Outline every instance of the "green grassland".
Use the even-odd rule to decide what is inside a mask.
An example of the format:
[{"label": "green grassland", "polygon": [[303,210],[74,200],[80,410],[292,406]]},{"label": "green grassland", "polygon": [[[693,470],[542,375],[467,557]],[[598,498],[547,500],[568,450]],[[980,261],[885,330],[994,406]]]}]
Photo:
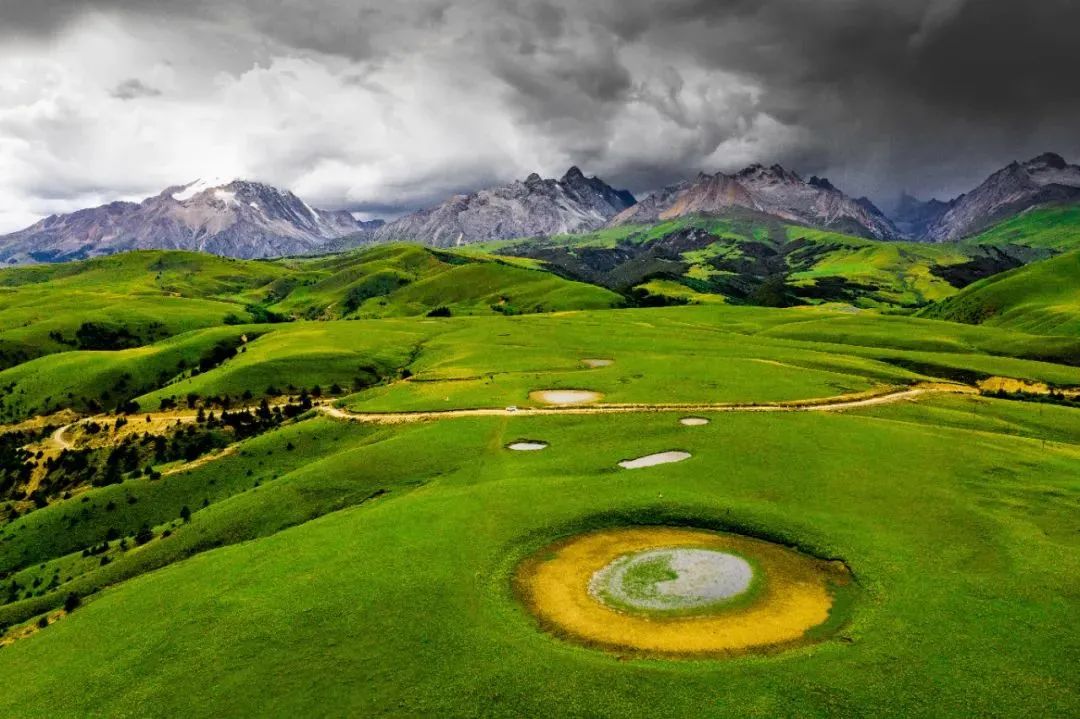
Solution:
[{"label": "green grassland", "polygon": [[[1023,405],[975,397],[838,415],[730,415],[704,428],[684,429],[670,413],[590,419],[564,417],[455,420],[380,430],[316,421],[296,451],[323,453],[298,468],[289,453],[265,454],[254,446],[220,474],[233,493],[195,512],[189,524],[172,523],[173,533],[129,554],[129,562],[150,551],[182,557],[204,537],[207,552],[105,590],[57,624],[0,651],[7,688],[0,698],[0,713],[13,717],[109,715],[186,716],[336,714],[474,716],[657,716],[783,716],[964,716],[1071,715],[1080,707],[1075,657],[1080,641],[1068,628],[1076,608],[1077,541],[1071,520],[1080,497],[1077,412],[1049,406],[1036,415]],[[836,639],[781,655],[702,661],[631,659],[570,645],[542,632],[514,598],[508,579],[516,561],[556,538],[601,525],[675,521],[729,529],[782,541],[849,563],[865,595]],[[688,462],[631,473],[614,468],[619,459],[673,447],[693,453]],[[550,449],[527,456],[506,451],[503,444],[526,434],[550,441]],[[266,479],[256,488],[230,479],[246,464]],[[191,479],[194,497],[207,490],[205,475],[178,478],[171,493]],[[162,494],[160,517],[191,497]],[[1072,440],[1044,442],[1040,435],[1051,426]],[[276,532],[307,511],[320,518]],[[213,536],[229,546],[210,550]],[[155,501],[143,493],[136,509]]]},{"label": "green grassland", "polygon": [[513,314],[571,309],[601,309],[625,304],[625,299],[603,288],[563,279],[516,259],[470,256],[405,245],[392,245],[325,258],[270,261],[242,261],[189,252],[143,251],[72,263],[0,270],[0,370],[43,355],[74,350],[112,350],[138,347],[188,331],[221,325],[284,319],[339,319],[422,315],[441,307],[453,314]]},{"label": "green grassland", "polygon": [[[728,301],[743,304],[785,305],[842,302],[865,308],[915,308],[951,296],[961,286],[981,277],[1048,255],[1053,246],[1045,241],[1016,246],[1007,242],[979,242],[934,244],[869,240],[840,233],[784,223],[775,218],[746,211],[732,212],[729,216],[680,218],[646,226],[630,225],[577,235],[500,241],[477,246],[471,251],[527,257],[563,275],[603,285],[637,299],[642,304],[698,304]],[[1070,217],[1059,220],[1058,228],[1069,226]]]},{"label": "green grassland", "polygon": [[413,245],[387,245],[360,252],[326,258],[290,262],[294,274],[273,286],[265,296],[273,311],[311,319],[332,319],[344,317],[370,318],[420,315],[439,307],[446,307],[454,314],[510,314],[571,309],[599,309],[620,305],[623,299],[601,288],[560,278],[517,260],[505,261],[494,256],[471,252],[467,254],[433,250]]},{"label": "green grassland", "polygon": [[871,288],[864,299],[853,303],[860,306],[915,306],[949,296],[957,290],[945,278],[933,272],[935,268],[961,264],[970,261],[973,255],[952,244],[937,245],[909,242],[883,242],[850,237],[826,231],[797,227],[788,227],[788,235],[791,240],[802,239],[810,244],[802,253],[808,259],[805,263],[795,260],[801,267],[791,274],[790,279],[795,285],[816,284],[829,278],[841,278],[845,281]]},{"label": "green grassland", "polygon": [[[254,315],[237,298],[237,294],[272,281],[284,271],[269,263],[246,262],[187,252],[146,251],[59,265],[48,265],[0,270],[0,368],[9,367],[41,355],[75,349],[112,349],[136,347],[186,331],[233,322],[251,321]],[[78,333],[85,322],[100,328],[95,333]]]},{"label": "green grassland", "polygon": [[318,386],[329,389],[334,383],[347,390],[360,389],[387,379],[396,379],[409,364],[423,342],[440,332],[443,323],[433,320],[387,320],[383,321],[358,321],[310,322],[270,326],[268,332],[247,345],[246,351],[229,360],[216,370],[186,378],[134,398],[142,406],[156,410],[163,398],[183,398],[192,393],[205,397],[228,395],[237,398],[248,392],[257,397],[272,394],[270,387],[282,392]]},{"label": "green grassland", "polygon": [[[13,421],[66,408],[79,410],[112,409],[132,400],[144,411],[157,410],[164,400],[223,397],[252,401],[314,387],[355,393],[344,402],[351,408],[378,411],[435,410],[534,404],[528,393],[546,389],[587,389],[602,392],[608,402],[771,402],[824,397],[935,378],[970,380],[999,375],[1065,386],[1080,385],[1080,370],[1070,367],[1080,355],[1080,338],[1043,336],[915,318],[807,307],[788,311],[703,305],[695,307],[571,312],[517,316],[307,322],[233,326],[196,331],[142,348],[112,352],[73,351],[40,358],[0,373],[0,416]],[[238,350],[199,372],[221,344]],[[614,359],[612,366],[589,369],[581,360],[592,358]]]},{"label": "green grassland", "polygon": [[190,375],[203,358],[211,357],[218,346],[244,349],[245,338],[254,339],[263,329],[258,326],[225,326],[193,331],[145,347],[113,351],[71,351],[44,356],[0,372],[0,418],[12,421],[69,408],[88,414],[113,409],[127,400]]},{"label": "green grassland", "polygon": [[1080,248],[1080,206],[1072,205],[1036,207],[1002,222],[979,234],[965,240],[965,245],[1018,245],[1049,249],[1056,251],[1067,251]]},{"label": "green grassland", "polygon": [[965,246],[999,247],[1026,247],[1063,254],[991,276],[968,286],[953,296],[944,298],[920,312],[923,316],[959,322],[1005,327],[1035,334],[1074,335],[1080,333],[1080,211],[1077,206],[1049,206],[1030,210],[1005,221],[963,242]]},{"label": "green grassland", "polygon": [[1077,336],[1080,329],[1080,249],[991,277],[969,286],[956,295],[923,310],[923,316],[974,324],[984,324],[1014,329],[1030,333]]},{"label": "green grassland", "polygon": [[[355,423],[314,410],[292,415],[197,461],[123,473],[113,484],[57,488],[44,498],[0,497],[0,707],[0,717],[167,716],[815,717],[1072,716],[1080,713],[1080,634],[1074,628],[1080,578],[1080,410],[1062,396],[1027,401],[972,395],[934,395],[834,412],[714,412],[707,426],[685,427],[672,412],[473,416],[394,424]],[[311,390],[348,411],[381,412],[539,406],[530,393],[550,389],[592,389],[608,403],[767,403],[826,398],[941,379],[972,384],[991,375],[1080,388],[1080,335],[1071,318],[1078,252],[1067,253],[956,289],[957,278],[1063,249],[1059,243],[999,254],[991,243],[930,246],[862,240],[746,215],[611,229],[581,237],[521,240],[450,252],[397,244],[328,257],[245,263],[185,253],[136,253],[66,265],[0,270],[0,347],[23,347],[0,367],[0,422],[11,423],[61,409],[153,411],[176,404],[214,410]],[[829,640],[789,651],[718,659],[664,660],[586,648],[547,634],[518,600],[511,581],[517,562],[578,531],[629,524],[681,524],[745,533],[848,564],[858,588]],[[599,287],[573,274],[610,251],[631,258]],[[692,454],[685,462],[626,472],[618,462],[672,449]],[[74,595],[82,605],[24,637]],[[525,438],[548,443],[542,452],[512,452],[506,445]],[[768,298],[762,287],[800,307],[747,307]],[[124,346],[109,350],[80,346],[104,337]],[[881,311],[930,304],[919,316]],[[681,306],[622,308],[661,299]],[[970,307],[995,309],[967,324]]]}]

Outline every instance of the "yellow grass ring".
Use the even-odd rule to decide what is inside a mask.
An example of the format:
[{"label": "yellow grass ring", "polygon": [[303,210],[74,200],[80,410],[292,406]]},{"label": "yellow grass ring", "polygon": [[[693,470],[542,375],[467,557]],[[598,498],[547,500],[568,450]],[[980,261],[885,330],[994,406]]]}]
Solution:
[{"label": "yellow grass ring", "polygon": [[590,646],[668,656],[728,655],[799,645],[825,636],[818,628],[829,622],[836,588],[850,584],[850,575],[843,563],[821,560],[772,543],[743,536],[690,528],[664,527],[624,527],[591,532],[550,545],[520,563],[515,576],[515,589],[546,630]]}]

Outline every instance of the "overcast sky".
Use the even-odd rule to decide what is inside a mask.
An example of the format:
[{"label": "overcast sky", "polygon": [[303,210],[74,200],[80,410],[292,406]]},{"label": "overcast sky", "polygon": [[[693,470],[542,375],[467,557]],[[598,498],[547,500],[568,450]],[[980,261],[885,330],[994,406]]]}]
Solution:
[{"label": "overcast sky", "polygon": [[210,176],[255,179],[290,188],[313,204],[383,216],[440,201],[448,194],[527,176],[531,171],[558,177],[572,164],[640,194],[701,171],[734,170],[752,162],[781,163],[805,175],[825,175],[850,194],[868,194],[885,206],[904,188],[923,196],[953,196],[1009,161],[1053,150],[1080,161],[1080,88],[1076,66],[1080,3],[1075,0],[554,0],[544,2],[413,0],[0,0],[0,232],[19,228],[47,214],[153,194],[168,186]]}]

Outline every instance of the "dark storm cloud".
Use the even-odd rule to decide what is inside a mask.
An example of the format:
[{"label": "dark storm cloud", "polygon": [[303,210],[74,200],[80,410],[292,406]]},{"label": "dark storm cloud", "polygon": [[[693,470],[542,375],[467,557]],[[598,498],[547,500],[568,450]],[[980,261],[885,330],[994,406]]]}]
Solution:
[{"label": "dark storm cloud", "polygon": [[[501,159],[494,153],[459,177],[426,186],[427,179],[448,169],[440,163],[418,168],[412,177],[396,177],[397,197],[350,197],[352,205],[371,209],[426,201],[438,191],[482,178],[509,179],[530,163],[549,172],[574,162],[641,193],[699,170],[733,169],[745,161],[781,162],[807,175],[827,174],[846,191],[869,194],[885,204],[902,189],[949,196],[966,189],[1003,164],[1051,149],[1080,160],[1080,83],[1075,80],[1075,28],[1080,27],[1080,3],[1075,0],[709,0],[474,0],[468,3],[443,0],[190,0],[182,3],[163,0],[0,0],[0,37],[31,38],[53,34],[93,12],[212,24],[282,47],[351,63],[349,82],[370,87],[373,94],[409,94],[410,86],[380,85],[376,77],[383,66],[429,63],[424,72],[471,91],[458,101],[481,116],[505,116],[538,148]],[[153,95],[153,88],[131,79],[113,90],[118,98]],[[333,148],[319,151],[324,165]]]},{"label": "dark storm cloud", "polygon": [[1080,110],[1080,82],[1075,81],[1076,27],[1080,27],[1080,4],[1072,0],[1049,0],[1033,3],[1010,0],[947,0],[904,2],[865,0],[782,0],[652,3],[629,1],[601,10],[597,17],[628,41],[680,48],[690,60],[711,68],[733,71],[758,80],[764,90],[761,107],[779,120],[805,126],[818,148],[800,147],[795,152],[819,166],[802,169],[846,173],[886,194],[905,186],[921,190],[957,191],[1007,161],[1054,148],[1075,158],[1080,154],[1080,135],[1074,131]]}]

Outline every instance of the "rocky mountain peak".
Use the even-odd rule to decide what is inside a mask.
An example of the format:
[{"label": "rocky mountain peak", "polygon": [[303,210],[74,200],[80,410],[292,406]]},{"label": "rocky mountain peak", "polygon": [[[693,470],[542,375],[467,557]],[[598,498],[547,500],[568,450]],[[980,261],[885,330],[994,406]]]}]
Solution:
[{"label": "rocky mountain peak", "polygon": [[764,182],[800,184],[804,181],[796,174],[787,170],[778,163],[767,167],[759,163],[754,163],[737,173],[735,177],[743,182]]},{"label": "rocky mountain peak", "polygon": [[565,174],[561,180],[561,182],[572,182],[586,179],[584,173],[576,166],[572,166]]},{"label": "rocky mountain peak", "polygon": [[693,214],[722,214],[734,208],[743,208],[775,216],[784,220],[883,239],[898,238],[900,233],[884,215],[869,201],[858,201],[845,195],[827,180],[815,177],[808,181],[777,164],[768,167],[755,163],[733,175],[718,173],[714,175],[700,173],[695,181],[673,185],[651,195],[613,220],[613,224],[645,223]]},{"label": "rocky mountain peak", "polygon": [[388,224],[376,231],[375,241],[417,241],[436,246],[450,246],[472,242],[528,236],[562,234],[595,230],[605,225],[614,216],[636,202],[628,191],[614,189],[597,177],[588,178],[577,166],[570,168],[560,180],[544,179],[535,172],[524,181],[487,189],[449,200],[440,206],[413,213]]},{"label": "rocky mountain peak", "polygon": [[991,175],[974,190],[953,200],[947,210],[926,228],[924,238],[933,241],[942,241],[958,239],[974,234],[1007,217],[1039,205],[1064,202],[1069,203],[1080,202],[1080,166],[1070,164],[1057,153],[1047,152],[1023,163],[1014,161]]},{"label": "rocky mountain peak", "polygon": [[837,189],[828,179],[823,177],[820,178],[815,175],[809,179],[808,184],[824,190],[833,191],[837,191]]},{"label": "rocky mountain peak", "polygon": [[292,193],[257,181],[213,178],[173,186],[139,203],[117,202],[64,215],[50,217],[22,231],[0,238],[0,259],[12,263],[72,260],[135,249],[188,249],[241,258],[254,258],[318,252],[333,239],[373,229],[372,225],[358,221],[347,211],[316,210]]},{"label": "rocky mountain peak", "polygon": [[1030,167],[1039,166],[1043,166],[1054,169],[1061,170],[1068,168],[1068,164],[1062,156],[1052,152],[1046,152],[1034,158],[1023,164]]}]

